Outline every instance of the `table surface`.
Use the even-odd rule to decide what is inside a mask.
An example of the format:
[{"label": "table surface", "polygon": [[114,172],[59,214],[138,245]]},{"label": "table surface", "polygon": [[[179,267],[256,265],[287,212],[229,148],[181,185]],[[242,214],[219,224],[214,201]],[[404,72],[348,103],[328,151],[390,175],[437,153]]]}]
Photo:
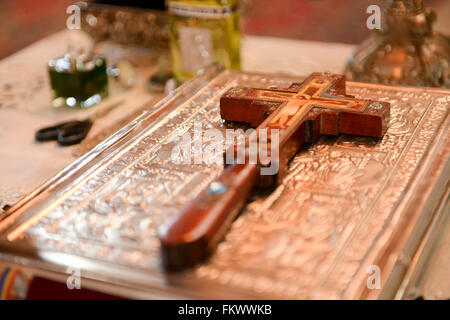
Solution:
[{"label": "table surface", "polygon": [[[56,174],[76,159],[80,146],[60,148],[54,143],[39,144],[34,142],[34,134],[37,129],[56,122],[76,118],[85,118],[93,113],[118,101],[123,102],[106,116],[96,121],[89,137],[97,135],[141,108],[143,104],[152,104],[158,97],[148,92],[145,86],[146,80],[156,69],[151,64],[139,69],[137,85],[128,91],[116,93],[91,110],[58,110],[50,107],[51,95],[45,65],[49,59],[62,55],[66,49],[69,41],[78,41],[85,46],[91,46],[92,42],[88,37],[78,32],[65,30],[42,40],[7,58],[0,62],[0,207],[6,204],[12,204]],[[352,45],[293,40],[277,38],[246,36],[242,42],[242,63],[244,71],[255,72],[280,73],[295,75],[306,75],[312,72],[328,70],[335,73],[341,73],[351,52],[356,48]],[[432,268],[439,271],[427,282],[428,296],[436,298],[450,297],[450,276],[448,268],[440,268],[433,263]],[[450,237],[444,237],[441,248],[450,248]],[[444,261],[439,258],[434,261]],[[443,256],[440,250],[438,255]]]}]

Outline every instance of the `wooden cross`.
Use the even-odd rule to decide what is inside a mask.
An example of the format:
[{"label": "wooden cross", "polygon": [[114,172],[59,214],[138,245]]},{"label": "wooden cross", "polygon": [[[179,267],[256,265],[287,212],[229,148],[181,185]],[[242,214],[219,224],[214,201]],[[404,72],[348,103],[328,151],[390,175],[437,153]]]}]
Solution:
[{"label": "wooden cross", "polygon": [[[347,134],[381,138],[389,125],[390,103],[359,99],[346,95],[345,76],[316,73],[312,73],[303,83],[294,83],[287,89],[272,88],[268,89],[242,88],[231,88],[221,97],[220,106],[221,117],[228,121],[245,122],[258,129],[279,129],[279,155],[277,173],[271,176],[260,175],[260,169],[268,164],[246,162],[242,164],[225,164],[225,168],[221,175],[209,184],[194,200],[184,207],[171,223],[160,231],[161,249],[163,265],[167,270],[177,270],[195,265],[207,257],[215,248],[246,201],[251,191],[259,187],[271,187],[281,182],[287,170],[287,163],[306,142],[314,143],[322,134],[330,135]],[[270,150],[271,140],[270,135],[263,143]],[[231,150],[235,158],[236,144]]]}]

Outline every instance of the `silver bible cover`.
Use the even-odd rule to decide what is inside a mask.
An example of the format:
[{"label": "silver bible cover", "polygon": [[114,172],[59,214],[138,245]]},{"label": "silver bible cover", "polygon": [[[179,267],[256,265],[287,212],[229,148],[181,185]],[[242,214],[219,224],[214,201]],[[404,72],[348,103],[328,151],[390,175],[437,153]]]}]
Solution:
[{"label": "silver bible cover", "polygon": [[[266,87],[287,87],[298,78],[231,71],[215,66],[208,69],[132,121],[10,209],[0,221],[0,259],[65,282],[69,268],[79,268],[87,287],[134,298],[184,298],[329,299],[390,298],[396,296],[413,257],[433,218],[443,214],[448,195],[450,141],[449,126],[450,90],[396,87],[351,82],[347,82],[347,93],[362,98],[391,102],[391,121],[388,131],[381,140],[349,136],[323,137],[315,145],[306,147],[291,161],[288,177],[270,196],[252,199],[236,220],[212,257],[205,263],[183,273],[167,274],[161,269],[157,229],[169,221],[183,206],[223,170],[220,165],[174,164],[170,154],[184,133],[192,132],[196,120],[205,128],[225,129],[219,113],[219,98],[229,88],[235,86]],[[370,278],[378,269],[381,277],[381,288],[371,285]]]}]

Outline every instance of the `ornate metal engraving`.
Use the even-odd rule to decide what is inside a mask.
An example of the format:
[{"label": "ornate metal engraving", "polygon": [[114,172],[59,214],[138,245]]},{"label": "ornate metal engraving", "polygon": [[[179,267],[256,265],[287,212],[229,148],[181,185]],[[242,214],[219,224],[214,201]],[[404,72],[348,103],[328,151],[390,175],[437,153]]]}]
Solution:
[{"label": "ornate metal engraving", "polygon": [[97,42],[106,40],[110,40],[123,45],[137,45],[152,48],[167,49],[168,47],[170,30],[169,29],[168,19],[164,11],[141,9],[129,7],[90,3],[82,3],[82,30],[88,33]]},{"label": "ornate metal engraving", "polygon": [[[216,252],[207,263],[180,275],[165,275],[159,267],[159,244],[155,231],[178,212],[181,206],[200,192],[223,169],[217,165],[182,165],[172,163],[171,153],[182,135],[193,130],[194,122],[200,121],[204,128],[225,129],[219,113],[219,98],[228,88],[236,86],[259,87],[288,87],[297,78],[224,71],[197,92],[190,83],[179,91],[188,97],[182,104],[176,104],[170,99],[158,109],[168,111],[153,121],[154,114],[145,114],[88,153],[80,162],[47,186],[51,189],[31,196],[11,210],[11,215],[0,223],[3,250],[27,257],[37,256],[40,268],[54,269],[69,264],[69,259],[47,259],[45,253],[66,253],[98,265],[94,268],[81,265],[87,277],[101,279],[164,295],[171,293],[182,297],[325,298],[358,298],[365,285],[365,267],[378,261],[374,256],[384,251],[380,248],[386,234],[410,219],[404,208],[408,192],[413,187],[419,172],[425,168],[435,140],[448,138],[449,113],[450,91],[429,89],[423,90],[356,83],[348,83],[347,92],[358,97],[391,102],[391,123],[382,141],[358,137],[323,138],[316,144],[300,152],[291,163],[288,177],[271,195],[253,200],[235,222]],[[139,134],[125,134],[132,124]],[[444,142],[444,157],[450,153]],[[27,263],[32,265],[36,258],[30,258]]]}]

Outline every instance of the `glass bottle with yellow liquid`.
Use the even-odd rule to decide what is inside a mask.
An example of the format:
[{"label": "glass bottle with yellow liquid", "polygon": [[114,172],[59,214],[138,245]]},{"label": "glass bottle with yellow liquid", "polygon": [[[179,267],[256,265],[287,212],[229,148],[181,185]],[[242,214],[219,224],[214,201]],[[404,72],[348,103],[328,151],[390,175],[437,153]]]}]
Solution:
[{"label": "glass bottle with yellow liquid", "polygon": [[227,68],[236,69],[240,69],[240,37],[239,14],[237,8],[238,0],[168,0],[167,5],[169,13],[171,28],[171,48],[173,64],[173,70],[177,79],[184,80],[188,79],[194,76],[198,70],[214,62],[218,62],[222,64]]}]

